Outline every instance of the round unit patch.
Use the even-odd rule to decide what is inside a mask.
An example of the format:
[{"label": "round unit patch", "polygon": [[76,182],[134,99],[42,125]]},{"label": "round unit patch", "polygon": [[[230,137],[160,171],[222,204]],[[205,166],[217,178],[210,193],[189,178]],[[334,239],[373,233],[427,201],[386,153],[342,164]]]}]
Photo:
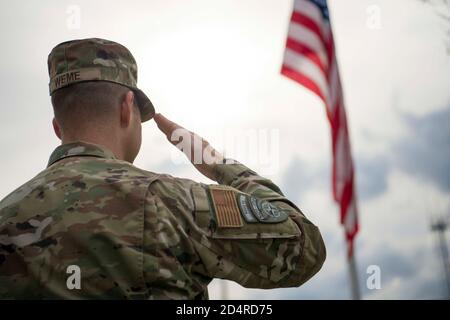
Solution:
[{"label": "round unit patch", "polygon": [[276,223],[285,221],[288,217],[288,214],[284,210],[280,209],[271,203],[267,201],[256,198],[256,197],[243,194],[238,194],[238,204],[240,208],[242,215],[247,223]]}]

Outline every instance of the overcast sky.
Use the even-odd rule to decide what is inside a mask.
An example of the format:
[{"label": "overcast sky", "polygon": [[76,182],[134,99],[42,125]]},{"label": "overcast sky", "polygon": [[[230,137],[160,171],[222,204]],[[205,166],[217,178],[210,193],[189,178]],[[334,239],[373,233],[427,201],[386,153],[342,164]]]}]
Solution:
[{"label": "overcast sky", "polygon": [[[50,154],[59,143],[51,128],[52,110],[48,94],[47,55],[56,44],[74,38],[101,37],[122,43],[133,52],[139,67],[139,86],[151,98],[157,110],[208,139],[214,146],[273,180],[323,232],[329,256],[318,276],[300,288],[272,290],[248,290],[232,283],[227,284],[228,298],[348,299],[350,295],[342,229],[338,222],[338,210],[331,197],[330,178],[331,145],[329,127],[321,101],[310,92],[279,73],[292,4],[291,0],[161,0],[117,2],[113,1],[0,1],[0,95],[2,102],[0,109],[0,177],[0,199],[44,169]],[[353,153],[355,159],[361,230],[357,237],[356,251],[361,290],[365,299],[443,298],[445,291],[443,271],[435,239],[430,231],[430,220],[436,216],[450,217],[450,56],[446,52],[446,32],[449,27],[436,14],[438,10],[415,0],[328,0],[345,95]],[[177,164],[173,150],[151,120],[143,126],[143,147],[135,165],[154,172],[162,172],[211,183],[188,164]],[[245,147],[240,151],[226,141],[247,141],[244,136],[264,132],[276,140],[258,158]],[[366,287],[367,269],[372,264],[381,268],[381,290],[370,290]],[[210,298],[221,298],[220,281],[214,281],[210,287]],[[373,25],[374,14],[380,19]],[[80,10],[79,24],[75,17]]]}]

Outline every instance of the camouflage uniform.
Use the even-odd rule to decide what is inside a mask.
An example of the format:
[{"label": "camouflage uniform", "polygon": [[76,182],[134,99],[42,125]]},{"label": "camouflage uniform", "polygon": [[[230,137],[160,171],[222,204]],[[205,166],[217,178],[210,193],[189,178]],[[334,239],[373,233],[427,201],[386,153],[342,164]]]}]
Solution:
[{"label": "camouflage uniform", "polygon": [[[299,286],[315,274],[322,266],[326,253],[320,232],[293,203],[286,199],[276,185],[239,163],[211,165],[218,185],[207,185],[188,180],[142,170],[125,161],[116,159],[111,151],[100,145],[79,141],[57,147],[51,156],[47,168],[0,202],[0,298],[129,299],[204,299],[208,297],[207,286],[213,278],[230,279],[248,288],[274,288]],[[81,273],[81,289],[74,289],[67,286],[69,266],[79,266]]]},{"label": "camouflage uniform", "polygon": [[[301,212],[298,208],[284,197],[278,187],[241,164],[217,164],[213,169],[221,186],[200,184],[193,181],[141,170],[128,162],[115,159],[112,153],[101,146],[80,142],[59,146],[51,155],[48,168],[0,202],[0,298],[110,298],[191,299],[207,297],[207,285],[214,278],[229,279],[249,288],[271,288],[299,286],[319,270],[325,258],[325,248],[319,231]],[[241,224],[233,227],[221,227],[218,223],[217,212],[221,195],[232,197],[223,204],[231,206],[241,193],[250,204],[252,198],[265,201],[290,217],[281,215],[281,221],[246,221],[243,210],[234,208],[241,214]],[[66,285],[68,265],[78,265],[81,269],[81,289],[69,290]]]}]

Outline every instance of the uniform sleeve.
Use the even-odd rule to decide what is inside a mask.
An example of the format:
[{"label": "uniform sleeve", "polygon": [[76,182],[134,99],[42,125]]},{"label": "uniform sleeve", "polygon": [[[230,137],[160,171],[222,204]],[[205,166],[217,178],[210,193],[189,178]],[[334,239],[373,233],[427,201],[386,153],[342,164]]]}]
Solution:
[{"label": "uniform sleeve", "polygon": [[299,286],[320,270],[325,258],[325,247],[319,231],[301,212],[297,207],[284,197],[278,187],[269,180],[259,176],[243,165],[238,163],[216,165],[214,169],[219,185],[211,185],[201,184],[186,180],[179,182],[179,191],[189,189],[192,206],[189,206],[185,200],[179,199],[178,203],[186,202],[185,208],[177,211],[190,212],[189,218],[184,215],[186,228],[195,251],[201,263],[195,265],[192,271],[210,278],[220,278],[234,281],[247,288],[275,288]]}]

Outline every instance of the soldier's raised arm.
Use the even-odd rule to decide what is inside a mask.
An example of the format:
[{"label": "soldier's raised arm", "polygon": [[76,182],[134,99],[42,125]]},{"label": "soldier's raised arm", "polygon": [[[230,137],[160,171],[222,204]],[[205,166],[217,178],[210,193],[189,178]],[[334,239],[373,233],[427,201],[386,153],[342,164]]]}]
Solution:
[{"label": "soldier's raised arm", "polygon": [[[257,288],[275,288],[299,286],[319,271],[326,257],[326,252],[323,240],[319,231],[292,202],[285,198],[280,189],[271,181],[260,176],[245,166],[239,163],[226,164],[222,156],[203,140],[202,151],[207,150],[210,158],[208,163],[192,163],[202,174],[218,182],[219,185],[200,184],[189,180],[179,180],[171,182],[174,193],[180,192],[185,194],[189,192],[192,203],[180,203],[185,209],[176,208],[180,211],[192,211],[185,218],[186,227],[196,252],[201,260],[201,264],[194,264],[194,271],[211,278],[221,278],[235,281],[246,287]],[[174,130],[185,130],[159,114],[154,116],[159,128],[165,133],[170,142],[176,145],[180,142],[180,134],[173,136]],[[196,144],[192,144],[192,150],[183,150],[191,160]],[[168,187],[157,183],[152,188],[163,188]],[[194,133],[188,132],[192,139],[199,138]]]}]

